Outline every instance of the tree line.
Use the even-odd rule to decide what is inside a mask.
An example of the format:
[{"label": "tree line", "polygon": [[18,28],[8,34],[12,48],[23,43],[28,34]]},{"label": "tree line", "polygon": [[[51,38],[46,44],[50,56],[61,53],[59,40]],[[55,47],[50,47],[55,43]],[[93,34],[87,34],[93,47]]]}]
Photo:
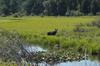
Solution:
[{"label": "tree line", "polygon": [[0,16],[4,16],[15,15],[24,15],[26,16],[33,15],[31,16],[38,15],[44,16],[42,15],[51,16],[73,16],[88,15],[100,15],[100,0],[0,0]]}]

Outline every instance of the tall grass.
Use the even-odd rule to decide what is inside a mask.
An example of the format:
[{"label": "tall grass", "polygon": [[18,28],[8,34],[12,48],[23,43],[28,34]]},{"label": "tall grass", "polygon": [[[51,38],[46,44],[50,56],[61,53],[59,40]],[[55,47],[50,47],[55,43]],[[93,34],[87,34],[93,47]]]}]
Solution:
[{"label": "tall grass", "polygon": [[40,17],[30,17],[16,18],[7,17],[9,18],[5,17],[7,18],[0,18],[0,28],[3,28],[9,30],[15,30],[20,33],[23,34],[21,33],[30,34],[45,34],[49,31],[55,29],[53,28],[58,28],[60,32],[62,30],[68,31],[73,29],[74,27],[74,25],[76,25],[80,23],[83,23],[81,24],[85,23],[90,22],[98,18],[99,17],[91,17],[87,16],[89,17],[42,17],[44,18]]},{"label": "tall grass", "polygon": [[[16,30],[20,35],[22,37],[28,42],[31,44],[36,44],[40,45],[49,49],[53,49],[54,48],[56,44],[60,44],[62,50],[63,49],[67,49],[72,48],[77,51],[81,52],[85,52],[84,51],[85,48],[89,54],[93,53],[96,54],[96,53],[100,54],[100,41],[99,43],[100,37],[100,28],[96,26],[91,25],[91,24],[93,21],[97,22],[96,20],[100,17],[94,16],[86,16],[84,17],[31,17],[15,18],[10,18],[12,17],[5,18],[1,18],[0,21],[0,28],[2,28],[10,31],[12,30]],[[56,36],[47,36],[47,32],[50,31],[55,30],[53,29],[58,28],[59,31],[58,32]]]}]

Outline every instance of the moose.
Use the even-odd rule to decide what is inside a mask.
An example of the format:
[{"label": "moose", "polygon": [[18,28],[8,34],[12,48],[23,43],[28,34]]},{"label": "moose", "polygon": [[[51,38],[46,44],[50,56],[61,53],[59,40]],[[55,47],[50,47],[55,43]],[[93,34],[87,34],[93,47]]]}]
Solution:
[{"label": "moose", "polygon": [[51,31],[46,34],[48,35],[56,35],[56,34],[58,30],[58,29],[53,30],[55,31]]}]

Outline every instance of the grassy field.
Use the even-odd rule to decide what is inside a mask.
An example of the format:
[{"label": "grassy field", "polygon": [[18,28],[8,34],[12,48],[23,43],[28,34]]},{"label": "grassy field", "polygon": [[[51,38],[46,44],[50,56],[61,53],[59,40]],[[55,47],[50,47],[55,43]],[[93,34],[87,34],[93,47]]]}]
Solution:
[{"label": "grassy field", "polygon": [[64,30],[69,31],[67,30],[72,30],[75,26],[76,25],[80,23],[85,23],[93,21],[97,19],[99,17],[94,16],[96,17],[91,17],[87,16],[89,17],[42,17],[44,18],[38,17],[30,17],[16,18],[17,19],[9,17],[4,18],[0,18],[0,28],[6,29],[9,30],[15,30],[19,33],[21,34],[24,33],[41,34],[41,33],[45,34],[49,31],[54,30],[56,28],[58,28],[59,31]]},{"label": "grassy field", "polygon": [[[75,17],[33,17],[29,16],[31,17],[14,18],[10,17],[0,17],[0,28],[5,29],[9,31],[12,31],[13,30],[18,32],[25,40],[29,42],[29,43],[42,45],[50,48],[53,48],[54,45],[59,43],[59,45],[60,43],[62,48],[76,48],[76,50],[81,51],[83,51],[85,47],[90,53],[100,53],[100,41],[99,43],[100,38],[99,33],[100,35],[100,28],[99,28],[95,26],[87,26],[87,24],[97,20],[99,19],[99,16],[91,16]],[[50,31],[54,30],[56,27],[58,30],[58,32],[56,36],[47,36],[47,32]],[[72,31],[75,30],[78,25],[82,25],[78,28],[81,28],[85,30],[87,32],[76,32]]]}]

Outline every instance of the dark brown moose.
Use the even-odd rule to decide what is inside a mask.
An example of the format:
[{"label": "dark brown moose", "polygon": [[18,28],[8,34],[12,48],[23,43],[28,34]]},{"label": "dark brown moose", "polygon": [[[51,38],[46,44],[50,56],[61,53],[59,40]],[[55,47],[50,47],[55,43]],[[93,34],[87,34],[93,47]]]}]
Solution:
[{"label": "dark brown moose", "polygon": [[51,31],[46,34],[48,35],[56,35],[56,34],[58,30],[58,29],[53,30],[55,31]]}]

